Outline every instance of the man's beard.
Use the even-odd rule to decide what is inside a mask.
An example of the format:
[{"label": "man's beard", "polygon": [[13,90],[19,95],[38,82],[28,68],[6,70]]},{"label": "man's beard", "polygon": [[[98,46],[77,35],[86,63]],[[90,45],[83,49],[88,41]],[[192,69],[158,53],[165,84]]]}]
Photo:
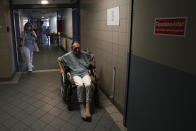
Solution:
[{"label": "man's beard", "polygon": [[77,53],[75,53],[75,56],[79,58],[80,56],[80,51]]}]

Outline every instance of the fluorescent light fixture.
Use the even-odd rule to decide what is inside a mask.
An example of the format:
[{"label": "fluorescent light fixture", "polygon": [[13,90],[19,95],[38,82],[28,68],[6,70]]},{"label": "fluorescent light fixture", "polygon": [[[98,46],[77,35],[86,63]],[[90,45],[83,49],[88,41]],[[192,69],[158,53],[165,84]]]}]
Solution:
[{"label": "fluorescent light fixture", "polygon": [[44,16],[41,17],[44,18]]},{"label": "fluorescent light fixture", "polygon": [[48,1],[46,0],[42,0],[41,3],[42,4],[48,4]]}]

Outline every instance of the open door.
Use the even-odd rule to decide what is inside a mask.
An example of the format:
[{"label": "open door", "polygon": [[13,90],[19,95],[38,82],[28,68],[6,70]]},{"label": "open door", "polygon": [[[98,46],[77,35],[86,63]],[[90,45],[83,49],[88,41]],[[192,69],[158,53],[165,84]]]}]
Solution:
[{"label": "open door", "polygon": [[15,61],[16,71],[21,71],[22,69],[23,62],[22,58],[22,54],[19,48],[18,47],[18,40],[20,37],[20,25],[19,14],[17,10],[13,10],[12,13],[12,27],[13,33],[14,47],[13,46],[15,55]]}]

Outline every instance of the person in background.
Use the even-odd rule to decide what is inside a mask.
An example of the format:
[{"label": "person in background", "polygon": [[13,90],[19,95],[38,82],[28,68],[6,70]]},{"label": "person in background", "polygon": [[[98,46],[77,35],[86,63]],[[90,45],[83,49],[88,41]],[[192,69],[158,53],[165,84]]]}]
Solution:
[{"label": "person in background", "polygon": [[[63,69],[62,64],[64,65],[65,64],[69,69],[70,67],[72,78],[73,76],[73,80],[77,86],[77,94],[78,100],[80,104],[81,119],[86,120],[91,121],[90,105],[91,99],[91,83],[92,85],[91,79],[88,73],[88,69],[90,65],[94,66],[95,68],[95,60],[94,55],[88,53],[84,51],[80,51],[80,46],[79,42],[75,41],[72,44],[72,51],[69,52],[58,58],[57,61],[58,64],[60,69],[60,73],[64,74],[64,70]],[[86,95],[84,94],[85,92],[86,94]]]},{"label": "person in background", "polygon": [[48,26],[48,28],[46,30],[46,35],[47,37],[50,36],[51,32],[50,26]]},{"label": "person in background", "polygon": [[24,32],[21,33],[20,40],[20,46],[22,50],[22,51],[24,54],[26,62],[27,62],[28,70],[29,73],[32,73],[32,68],[34,67],[32,63],[33,63],[33,55],[34,47],[36,46],[33,46],[37,43],[35,43],[37,39],[37,35],[36,34],[33,30],[33,27],[31,23],[29,22],[27,22],[24,27]]},{"label": "person in background", "polygon": [[38,42],[40,44],[44,44],[42,42],[43,28],[43,23],[42,20],[39,24],[37,30],[39,31],[37,32]]}]

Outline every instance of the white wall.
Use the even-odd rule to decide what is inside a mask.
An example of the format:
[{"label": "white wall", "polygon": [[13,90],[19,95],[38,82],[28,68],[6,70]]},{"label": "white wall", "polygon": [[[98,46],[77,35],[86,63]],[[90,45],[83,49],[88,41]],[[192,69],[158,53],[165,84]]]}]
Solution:
[{"label": "white wall", "polygon": [[[7,79],[11,78],[15,71],[14,53],[13,48],[12,32],[11,27],[11,23],[9,11],[9,1],[5,0],[1,0],[0,3],[1,7],[0,16],[3,16],[1,17],[0,18],[0,62],[1,60],[0,67],[0,80],[3,79]],[[10,31],[7,31],[7,27],[11,28],[10,29]]]},{"label": "white wall", "polygon": [[51,28],[51,32],[57,32],[57,16],[54,16],[49,18],[49,23]]},{"label": "white wall", "polygon": [[62,32],[66,35],[65,36],[72,38],[73,37],[73,33],[72,20],[72,8],[67,8],[63,10],[62,15],[64,22],[64,32]]}]

